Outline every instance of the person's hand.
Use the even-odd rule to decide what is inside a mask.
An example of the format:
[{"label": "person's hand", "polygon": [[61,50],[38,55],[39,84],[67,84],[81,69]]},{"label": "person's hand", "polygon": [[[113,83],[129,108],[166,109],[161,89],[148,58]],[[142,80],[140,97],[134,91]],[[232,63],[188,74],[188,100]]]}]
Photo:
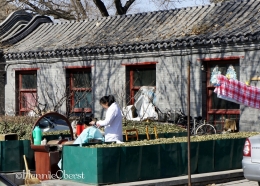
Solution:
[{"label": "person's hand", "polygon": [[95,122],[97,121],[91,121],[89,124],[94,126],[98,128],[101,126]]}]

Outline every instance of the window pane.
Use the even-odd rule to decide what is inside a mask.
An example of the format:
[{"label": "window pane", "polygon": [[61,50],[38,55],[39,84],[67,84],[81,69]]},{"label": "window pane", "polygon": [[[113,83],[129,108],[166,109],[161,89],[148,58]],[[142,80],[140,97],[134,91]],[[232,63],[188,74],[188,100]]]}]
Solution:
[{"label": "window pane", "polygon": [[156,70],[154,69],[139,69],[134,71],[134,86],[156,86]]},{"label": "window pane", "polygon": [[240,117],[239,116],[234,114],[230,114],[228,119],[236,120]]},{"label": "window pane", "polygon": [[210,113],[209,118],[207,122],[213,124],[213,123],[215,119],[214,116],[216,116],[211,114]]},{"label": "window pane", "polygon": [[225,115],[219,114],[212,114],[214,115],[210,115],[210,119],[209,123],[213,124],[215,127],[217,132],[221,132],[223,129],[224,120],[223,120],[225,117]]},{"label": "window pane", "polygon": [[227,101],[223,99],[218,98],[216,93],[214,93],[210,96],[212,96],[211,98],[212,102],[212,106],[211,109],[239,109],[240,107],[240,105],[229,101]]},{"label": "window pane", "polygon": [[37,93],[22,93],[21,98],[21,107],[24,109],[29,110],[33,109],[36,105],[36,99],[37,101],[36,94]]},{"label": "window pane", "polygon": [[73,82],[74,88],[90,88],[91,86],[91,73],[89,72],[75,72],[77,73],[73,73]]},{"label": "window pane", "polygon": [[[218,67],[218,71],[220,71],[222,75],[226,75],[228,69],[231,64],[234,68],[234,70],[236,74],[237,79],[239,80],[240,78],[239,69],[239,65],[238,63],[234,64],[232,62],[232,64],[227,62],[226,64],[222,64],[222,63],[215,65],[217,64],[213,64],[209,66],[210,68],[210,76],[212,72],[215,67]],[[213,86],[212,83],[211,86]]]},{"label": "window pane", "polygon": [[74,108],[91,108],[92,99],[92,95],[91,92],[83,91],[85,92],[75,92],[74,95],[74,104],[75,102]]},{"label": "window pane", "polygon": [[25,74],[21,75],[22,77],[22,89],[36,89],[37,87],[37,78],[36,74]]}]

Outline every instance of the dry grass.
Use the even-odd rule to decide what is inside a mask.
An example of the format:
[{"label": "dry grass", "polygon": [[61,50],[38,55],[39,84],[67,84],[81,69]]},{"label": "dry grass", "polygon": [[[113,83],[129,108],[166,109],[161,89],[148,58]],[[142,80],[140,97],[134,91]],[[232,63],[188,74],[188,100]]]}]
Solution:
[{"label": "dry grass", "polygon": [[209,31],[211,27],[210,28],[209,24],[203,23],[205,24],[201,24],[195,25],[192,27],[190,35],[196,35],[203,34]]}]

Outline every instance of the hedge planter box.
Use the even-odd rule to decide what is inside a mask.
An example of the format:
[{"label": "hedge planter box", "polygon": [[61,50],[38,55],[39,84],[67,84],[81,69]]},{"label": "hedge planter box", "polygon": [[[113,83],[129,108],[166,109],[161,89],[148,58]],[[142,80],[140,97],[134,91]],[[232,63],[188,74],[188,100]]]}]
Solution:
[{"label": "hedge planter box", "polygon": [[213,172],[214,170],[214,147],[215,141],[211,140],[209,141],[205,141],[199,142],[198,157],[197,172],[200,173]]},{"label": "hedge planter box", "polygon": [[[167,138],[178,137],[182,137],[187,136],[187,132],[177,132],[179,133],[175,132],[177,133],[158,133],[158,138]],[[147,139],[147,135],[145,134],[139,134],[138,136],[140,141],[141,140]],[[156,139],[155,134],[149,134],[150,139]],[[123,135],[123,141],[127,141],[125,139],[125,135]]]},{"label": "hedge planter box", "polygon": [[[58,140],[60,136],[61,135],[55,134],[53,135],[45,135],[41,138],[44,139],[44,138],[48,141],[46,142],[53,140]],[[71,135],[69,134],[63,134],[62,137],[65,138],[71,138]]]},{"label": "hedge planter box", "polygon": [[[177,132],[179,133],[175,132],[177,133],[160,133],[158,134],[158,138],[167,138],[178,137],[182,137],[187,136],[187,132]],[[58,139],[60,135],[58,134],[54,134],[52,135],[45,135],[41,138],[44,139],[45,137],[47,141],[53,140],[57,140]],[[138,136],[140,141],[141,140],[147,139],[147,138],[146,134],[139,134]],[[156,139],[155,136],[155,134],[149,134],[150,139]],[[65,138],[69,138],[70,136],[70,134],[63,134],[64,139]],[[123,141],[127,141],[125,139],[125,135],[123,135]]]},{"label": "hedge planter box", "polygon": [[[187,142],[181,143],[157,144],[152,145],[117,147],[112,147],[94,148],[74,146],[63,146],[63,179],[67,180],[71,180],[88,184],[107,184],[128,182],[163,178],[187,175],[187,168],[188,164],[187,155]],[[191,152],[191,174],[210,172],[214,171],[237,169],[241,168],[242,154],[245,138],[240,139],[229,139],[195,142],[191,142],[190,146]]]},{"label": "hedge planter box", "polygon": [[1,159],[0,166],[0,172],[19,172],[25,170],[25,166],[24,162],[23,155],[25,155],[27,159],[28,166],[30,170],[34,170],[35,168],[34,154],[33,149],[32,151],[30,147],[31,143],[30,140],[11,140],[9,141],[0,141],[0,161]]}]

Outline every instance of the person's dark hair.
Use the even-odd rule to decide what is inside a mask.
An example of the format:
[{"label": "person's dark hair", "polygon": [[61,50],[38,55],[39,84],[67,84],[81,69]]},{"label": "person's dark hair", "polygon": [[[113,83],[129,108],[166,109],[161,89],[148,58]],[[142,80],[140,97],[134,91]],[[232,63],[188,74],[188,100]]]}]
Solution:
[{"label": "person's dark hair", "polygon": [[85,119],[84,124],[88,126],[92,126],[89,124],[92,120],[92,119],[87,118],[89,119]]},{"label": "person's dark hair", "polygon": [[116,101],[115,100],[115,99],[113,95],[108,95],[110,96],[103,96],[100,100],[100,104],[104,104],[108,103],[108,107],[109,106]]},{"label": "person's dark hair", "polygon": [[91,113],[83,113],[83,117],[82,120],[83,118],[83,123],[88,126],[91,126],[89,123],[95,119],[93,117],[95,116]]}]

